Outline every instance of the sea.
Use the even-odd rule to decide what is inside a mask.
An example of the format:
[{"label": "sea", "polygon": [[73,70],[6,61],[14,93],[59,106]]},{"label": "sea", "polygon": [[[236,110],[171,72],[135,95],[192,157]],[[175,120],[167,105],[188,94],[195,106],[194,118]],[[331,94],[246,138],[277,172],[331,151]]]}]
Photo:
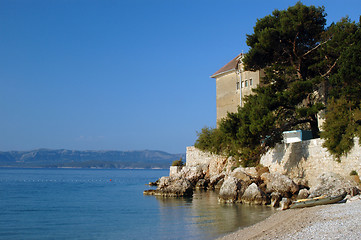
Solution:
[{"label": "sea", "polygon": [[165,198],[143,195],[143,191],[152,188],[145,184],[164,176],[169,175],[169,170],[119,169],[36,169],[0,168],[0,239],[37,239],[139,239],[200,239],[211,240],[258,222],[268,217],[274,212],[273,208],[262,206],[227,205],[218,203],[217,193],[210,191],[196,191],[192,198]]}]

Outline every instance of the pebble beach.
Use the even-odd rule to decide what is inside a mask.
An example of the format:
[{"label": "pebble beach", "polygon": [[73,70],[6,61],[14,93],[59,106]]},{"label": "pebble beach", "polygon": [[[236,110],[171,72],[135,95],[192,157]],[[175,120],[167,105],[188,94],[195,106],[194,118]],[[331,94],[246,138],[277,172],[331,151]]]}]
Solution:
[{"label": "pebble beach", "polygon": [[361,233],[361,199],[360,195],[348,200],[344,203],[333,204],[300,209],[293,209],[282,211],[281,210],[263,221],[220,238],[222,240],[238,240],[259,239],[257,240],[276,239],[284,240],[293,239],[297,240],[304,239],[360,239]]}]

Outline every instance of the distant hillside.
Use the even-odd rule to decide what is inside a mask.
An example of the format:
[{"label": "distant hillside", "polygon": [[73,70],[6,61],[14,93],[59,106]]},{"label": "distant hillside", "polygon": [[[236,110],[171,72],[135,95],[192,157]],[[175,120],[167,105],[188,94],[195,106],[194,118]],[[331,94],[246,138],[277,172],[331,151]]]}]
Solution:
[{"label": "distant hillside", "polygon": [[27,151],[16,151],[0,152],[0,167],[44,167],[48,168],[65,167],[96,168],[167,168],[171,165],[173,161],[182,158],[185,160],[185,154],[170,154],[165,152],[159,151],[143,150],[145,151],[92,151],[60,150],[38,149],[37,150]]}]

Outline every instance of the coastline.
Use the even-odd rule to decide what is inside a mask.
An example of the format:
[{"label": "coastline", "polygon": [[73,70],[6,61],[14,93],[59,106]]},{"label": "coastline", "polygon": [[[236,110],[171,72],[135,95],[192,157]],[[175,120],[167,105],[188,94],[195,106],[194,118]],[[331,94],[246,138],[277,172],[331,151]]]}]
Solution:
[{"label": "coastline", "polygon": [[347,201],[346,203],[341,203],[298,209],[291,209],[283,211],[279,211],[272,215],[268,218],[254,225],[239,230],[235,232],[219,238],[219,240],[231,240],[240,239],[245,240],[256,239],[260,240],[273,239],[339,239],[357,239],[361,234],[361,199],[359,195],[357,197]]}]

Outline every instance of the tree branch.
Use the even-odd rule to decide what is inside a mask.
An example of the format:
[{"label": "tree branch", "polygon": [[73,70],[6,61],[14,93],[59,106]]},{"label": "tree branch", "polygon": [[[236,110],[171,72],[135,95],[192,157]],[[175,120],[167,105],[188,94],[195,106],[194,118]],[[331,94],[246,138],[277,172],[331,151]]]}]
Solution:
[{"label": "tree branch", "polygon": [[305,53],[302,55],[302,58],[309,54],[318,48],[332,39],[332,37],[329,38],[329,39],[319,44],[313,48],[309,50]]},{"label": "tree branch", "polygon": [[286,124],[283,126],[279,128],[282,132],[286,130],[287,128],[291,126],[295,126],[302,123],[308,123],[312,121],[311,119],[306,119],[308,118],[300,120],[294,121],[290,121]]},{"label": "tree branch", "polygon": [[336,65],[339,59],[338,57],[330,68],[326,73],[321,75],[321,77],[326,77],[332,70]]},{"label": "tree branch", "polygon": [[296,41],[299,34],[299,32],[297,32],[297,33],[292,44],[293,46],[293,51],[294,55],[298,58],[298,56],[296,50]]}]

